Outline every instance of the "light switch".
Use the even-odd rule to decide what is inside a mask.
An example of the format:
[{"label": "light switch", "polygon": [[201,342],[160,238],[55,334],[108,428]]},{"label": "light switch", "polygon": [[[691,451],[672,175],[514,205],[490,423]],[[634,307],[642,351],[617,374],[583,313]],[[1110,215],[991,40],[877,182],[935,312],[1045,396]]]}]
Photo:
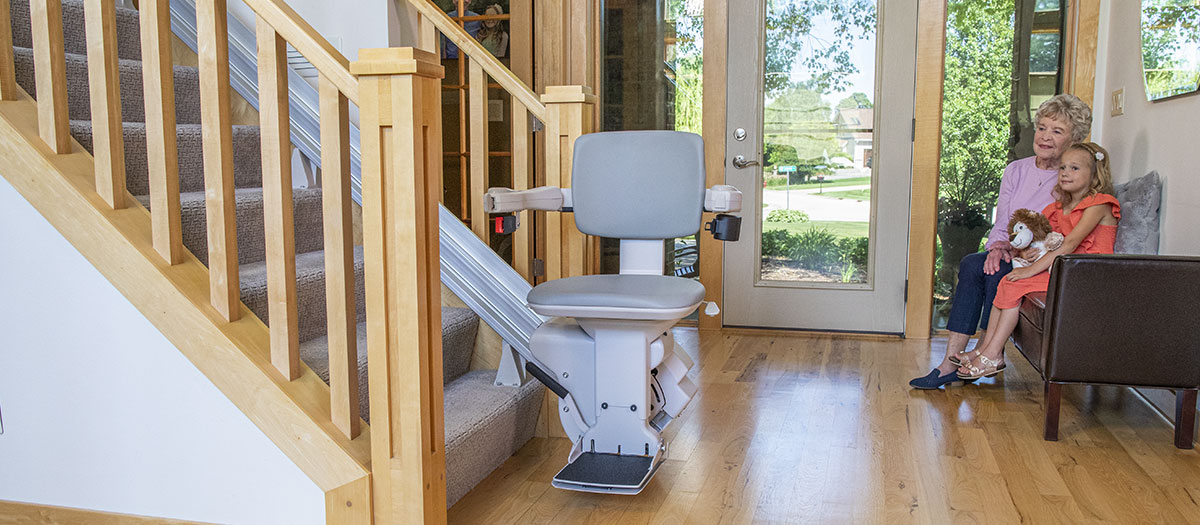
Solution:
[{"label": "light switch", "polygon": [[1112,92],[1111,105],[1111,116],[1116,116],[1124,114],[1124,90],[1123,89],[1118,89]]}]

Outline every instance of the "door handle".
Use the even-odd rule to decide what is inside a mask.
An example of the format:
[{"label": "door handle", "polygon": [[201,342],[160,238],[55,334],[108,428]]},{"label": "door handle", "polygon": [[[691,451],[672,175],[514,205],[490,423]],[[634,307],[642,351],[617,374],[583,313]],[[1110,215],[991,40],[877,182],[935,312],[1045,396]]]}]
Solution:
[{"label": "door handle", "polygon": [[748,160],[742,155],[738,155],[733,158],[732,163],[735,168],[742,169],[752,166],[756,166],[760,163],[756,160]]}]

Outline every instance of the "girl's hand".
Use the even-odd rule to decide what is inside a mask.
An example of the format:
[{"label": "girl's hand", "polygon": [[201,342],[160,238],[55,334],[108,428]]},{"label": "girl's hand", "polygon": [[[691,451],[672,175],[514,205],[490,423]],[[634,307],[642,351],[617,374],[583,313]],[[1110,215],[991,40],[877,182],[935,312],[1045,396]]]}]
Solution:
[{"label": "girl's hand", "polygon": [[1017,281],[1031,277],[1035,274],[1030,267],[1025,267],[1019,268],[1013,270],[1004,277],[1010,281]]}]

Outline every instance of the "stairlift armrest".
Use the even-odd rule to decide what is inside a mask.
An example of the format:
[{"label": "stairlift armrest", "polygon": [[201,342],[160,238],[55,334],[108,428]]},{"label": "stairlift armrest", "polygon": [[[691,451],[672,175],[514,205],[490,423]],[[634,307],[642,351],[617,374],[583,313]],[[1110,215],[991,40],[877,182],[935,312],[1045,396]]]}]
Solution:
[{"label": "stairlift armrest", "polygon": [[508,213],[526,210],[559,211],[572,206],[571,190],[550,186],[544,186],[525,190],[515,191],[508,188],[489,188],[484,197],[484,209],[488,214]]},{"label": "stairlift armrest", "polygon": [[719,212],[721,213],[741,211],[742,194],[737,188],[727,185],[718,185],[705,190],[704,210],[710,212]]}]

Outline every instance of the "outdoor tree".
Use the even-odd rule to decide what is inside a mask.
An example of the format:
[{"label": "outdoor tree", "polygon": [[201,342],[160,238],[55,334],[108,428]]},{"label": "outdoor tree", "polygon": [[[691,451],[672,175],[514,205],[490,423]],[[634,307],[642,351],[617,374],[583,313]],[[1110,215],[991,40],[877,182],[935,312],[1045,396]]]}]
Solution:
[{"label": "outdoor tree", "polygon": [[860,92],[856,92],[840,101],[836,106],[840,109],[850,109],[873,108],[873,104],[869,97],[865,94]]},{"label": "outdoor tree", "polygon": [[667,0],[667,19],[674,22],[675,39],[667,61],[673,63],[675,88],[675,130],[702,133],[702,98],[703,0]]},{"label": "outdoor tree", "polygon": [[[765,88],[768,98],[783,92],[793,85],[789,76],[797,63],[812,73],[806,87],[821,93],[840,91],[848,87],[848,77],[858,71],[849,55],[856,41],[870,38],[876,30],[876,8],[874,0],[766,0],[766,13]],[[815,18],[828,16],[833,25],[831,39],[821,38],[813,34]]]},{"label": "outdoor tree", "polygon": [[948,7],[942,135],[939,193],[942,200],[940,211],[945,219],[951,216],[983,215],[995,204],[1001,175],[1007,162],[1008,114],[1010,100],[1014,6],[1012,0],[1001,0],[987,3],[968,0],[951,0]]}]

